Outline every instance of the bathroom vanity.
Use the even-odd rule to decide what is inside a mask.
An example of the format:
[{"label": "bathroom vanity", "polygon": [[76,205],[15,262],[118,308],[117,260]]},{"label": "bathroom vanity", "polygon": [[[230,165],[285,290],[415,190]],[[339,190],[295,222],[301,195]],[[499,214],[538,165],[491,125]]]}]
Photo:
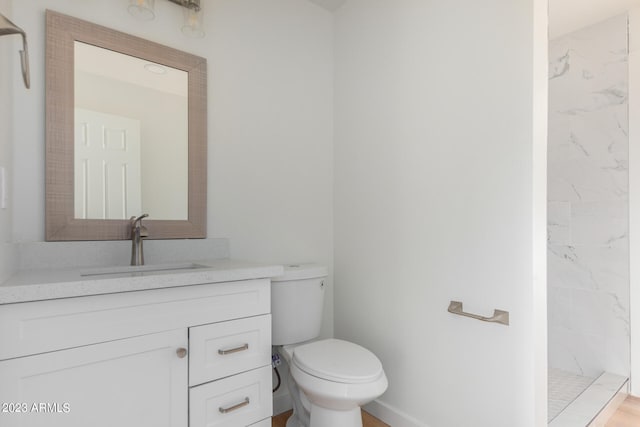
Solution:
[{"label": "bathroom vanity", "polygon": [[98,426],[160,426],[173,427],[270,426],[272,412],[270,279],[283,273],[282,267],[225,261],[154,267],[22,272],[0,286],[0,425],[8,427],[19,426],[75,427]]}]

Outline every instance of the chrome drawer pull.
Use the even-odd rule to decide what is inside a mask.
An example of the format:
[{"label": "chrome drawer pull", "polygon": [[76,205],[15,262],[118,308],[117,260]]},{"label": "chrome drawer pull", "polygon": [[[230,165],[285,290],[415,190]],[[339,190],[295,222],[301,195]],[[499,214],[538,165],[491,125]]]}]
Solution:
[{"label": "chrome drawer pull", "polygon": [[219,355],[226,355],[235,353],[247,350],[249,349],[249,344],[247,343],[243,345],[235,348],[225,350],[219,349],[218,352]]},{"label": "chrome drawer pull", "polygon": [[220,407],[219,408],[219,412],[223,414],[227,414],[228,413],[239,409],[250,404],[250,400],[248,396],[242,402],[232,406],[226,408]]}]

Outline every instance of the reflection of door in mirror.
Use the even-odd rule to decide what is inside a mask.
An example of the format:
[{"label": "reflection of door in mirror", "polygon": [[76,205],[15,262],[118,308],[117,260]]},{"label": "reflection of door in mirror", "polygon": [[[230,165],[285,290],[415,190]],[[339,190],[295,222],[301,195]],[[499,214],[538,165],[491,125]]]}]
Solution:
[{"label": "reflection of door in mirror", "polygon": [[[75,57],[74,78],[76,117],[79,110],[92,110],[101,121],[109,116],[108,123],[94,123],[97,128],[95,136],[105,148],[92,153],[95,165],[86,186],[78,188],[84,178],[75,176],[74,205],[75,219],[123,219],[146,212],[154,219],[177,220],[187,220],[188,213],[188,74],[184,71],[77,41],[74,44]],[[120,144],[129,145],[122,140],[125,136],[122,130],[127,128],[124,117],[138,122],[139,146],[136,161],[129,152],[126,169],[122,165],[125,160],[113,157],[119,149],[119,156],[126,155]],[[77,162],[85,160],[75,155],[74,172],[84,173],[84,166]],[[125,187],[125,178],[130,179],[135,172],[140,180],[127,183],[138,188]],[[120,117],[121,124],[114,122],[115,117]],[[107,157],[99,157],[100,153],[107,154]],[[76,121],[76,133],[80,124]]]},{"label": "reflection of door in mirror", "polygon": [[140,132],[140,120],[77,108],[75,112],[74,179],[74,196],[75,217],[83,219],[127,219],[141,212]]}]

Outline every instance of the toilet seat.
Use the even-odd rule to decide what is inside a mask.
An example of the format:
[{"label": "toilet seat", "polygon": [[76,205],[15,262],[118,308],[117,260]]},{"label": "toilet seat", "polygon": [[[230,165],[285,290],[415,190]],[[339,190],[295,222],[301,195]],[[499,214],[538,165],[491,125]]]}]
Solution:
[{"label": "toilet seat", "polygon": [[310,343],[295,347],[292,363],[303,372],[314,377],[333,382],[348,384],[362,384],[374,382],[383,375],[383,369],[380,360],[370,351],[356,344],[346,341],[335,339],[328,339]]}]

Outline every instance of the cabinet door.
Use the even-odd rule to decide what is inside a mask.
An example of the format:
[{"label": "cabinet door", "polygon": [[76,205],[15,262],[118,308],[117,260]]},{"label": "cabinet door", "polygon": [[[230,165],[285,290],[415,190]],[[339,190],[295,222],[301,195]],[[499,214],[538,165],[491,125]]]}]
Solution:
[{"label": "cabinet door", "polygon": [[0,362],[0,426],[7,427],[188,427],[188,358],[176,351],[180,348],[188,348],[187,329],[179,330],[98,344],[61,351],[14,359]]}]

